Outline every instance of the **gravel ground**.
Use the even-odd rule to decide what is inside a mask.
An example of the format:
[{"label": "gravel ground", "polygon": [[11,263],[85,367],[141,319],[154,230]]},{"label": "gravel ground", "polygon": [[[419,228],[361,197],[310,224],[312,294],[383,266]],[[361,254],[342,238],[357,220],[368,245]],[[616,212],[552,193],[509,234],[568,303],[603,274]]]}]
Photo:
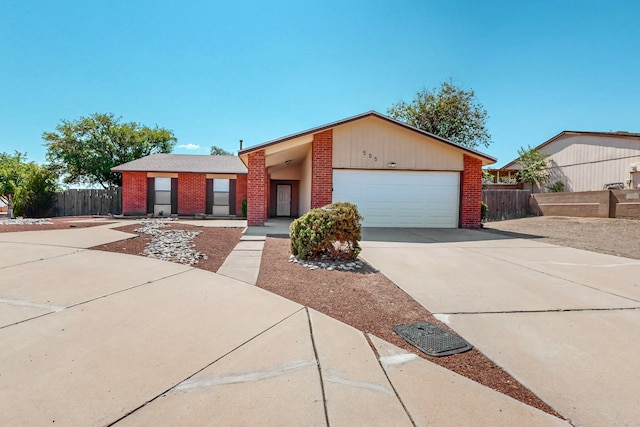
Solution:
[{"label": "gravel ground", "polygon": [[521,237],[534,239],[543,242],[601,253],[635,259],[640,259],[640,220],[608,218],[589,218],[541,216],[518,219],[485,223],[484,228],[492,232],[515,234]]},{"label": "gravel ground", "polygon": [[[242,234],[242,228],[197,227],[183,224],[171,223],[166,223],[169,225],[165,229],[177,231],[182,230],[188,232],[200,232],[193,238],[194,250],[197,252],[206,256],[206,258],[201,256],[193,266],[199,268],[209,271],[216,272],[239,241]],[[143,232],[136,232],[135,230],[141,227],[141,223],[133,225],[115,228],[117,230],[129,233],[136,234],[138,237],[93,247],[89,249],[101,250],[136,255],[143,255],[144,250],[151,243],[154,236]]]}]

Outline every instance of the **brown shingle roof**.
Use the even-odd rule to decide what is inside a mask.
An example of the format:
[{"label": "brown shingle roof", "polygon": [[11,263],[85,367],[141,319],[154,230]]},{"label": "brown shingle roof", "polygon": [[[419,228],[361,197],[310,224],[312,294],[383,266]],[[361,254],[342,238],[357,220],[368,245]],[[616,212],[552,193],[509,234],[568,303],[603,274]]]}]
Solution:
[{"label": "brown shingle roof", "polygon": [[111,169],[112,172],[154,172],[213,173],[238,174],[246,174],[247,170],[245,166],[239,158],[235,156],[192,155],[180,154],[154,154],[118,166]]}]

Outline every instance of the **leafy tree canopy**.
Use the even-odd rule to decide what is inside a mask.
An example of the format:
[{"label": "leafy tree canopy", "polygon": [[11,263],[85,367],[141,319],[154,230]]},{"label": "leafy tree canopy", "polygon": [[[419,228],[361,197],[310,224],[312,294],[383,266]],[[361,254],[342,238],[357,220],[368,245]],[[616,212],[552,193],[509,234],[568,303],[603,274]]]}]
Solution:
[{"label": "leafy tree canopy", "polygon": [[57,177],[55,173],[45,167],[37,166],[31,170],[22,184],[17,190],[15,194],[14,204],[15,214],[23,216],[34,217],[50,217],[53,213],[54,201],[58,190]]},{"label": "leafy tree canopy", "polygon": [[170,153],[177,141],[172,131],[157,127],[152,128],[134,122],[122,123],[112,114],[96,114],[86,117],[82,117],[75,121],[62,120],[56,128],[56,132],[44,132],[43,137],[47,151],[47,158],[53,168],[60,173],[66,183],[83,183],[98,184],[105,188],[121,185],[121,175],[110,171],[112,167],[156,153]]},{"label": "leafy tree canopy", "polygon": [[26,153],[22,153],[15,151],[12,155],[4,152],[0,153],[0,200],[7,204],[10,218],[13,216],[13,202],[15,194],[21,186],[27,179],[33,171],[40,167],[34,163],[26,161]]},{"label": "leafy tree canopy", "polygon": [[520,166],[520,170],[516,174],[516,176],[519,181],[531,184],[533,190],[533,184],[538,183],[542,183],[546,181],[548,175],[547,166],[547,159],[549,155],[538,150],[534,149],[529,146],[527,149],[521,147],[518,151],[519,157],[517,162]]},{"label": "leafy tree canopy", "polygon": [[392,105],[387,111],[389,116],[412,126],[431,133],[463,146],[473,149],[480,145],[487,147],[492,143],[490,135],[485,125],[489,115],[482,105],[477,101],[473,90],[466,91],[454,85],[452,81],[442,83],[439,89],[435,88],[431,90],[424,89],[418,92],[413,100],[409,103],[402,101]]},{"label": "leafy tree canopy", "polygon": [[212,145],[210,154],[213,155],[232,155],[234,154],[230,152],[223,149],[223,148],[217,146],[213,146]]}]

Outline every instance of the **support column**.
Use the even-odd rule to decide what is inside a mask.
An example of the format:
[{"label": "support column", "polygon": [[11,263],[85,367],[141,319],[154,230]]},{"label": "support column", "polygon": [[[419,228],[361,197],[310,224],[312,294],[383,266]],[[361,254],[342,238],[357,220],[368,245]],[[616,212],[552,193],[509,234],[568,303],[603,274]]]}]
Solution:
[{"label": "support column", "polygon": [[480,228],[481,224],[482,181],[482,160],[469,156],[464,154],[464,169],[461,182],[461,215],[460,228]]},{"label": "support column", "polygon": [[250,226],[262,226],[266,222],[267,216],[267,187],[268,183],[264,149],[248,155],[247,196],[247,224]]},{"label": "support column", "polygon": [[330,129],[314,135],[312,145],[312,171],[311,194],[311,209],[318,208],[326,205],[332,203],[332,157],[333,135],[333,130]]}]

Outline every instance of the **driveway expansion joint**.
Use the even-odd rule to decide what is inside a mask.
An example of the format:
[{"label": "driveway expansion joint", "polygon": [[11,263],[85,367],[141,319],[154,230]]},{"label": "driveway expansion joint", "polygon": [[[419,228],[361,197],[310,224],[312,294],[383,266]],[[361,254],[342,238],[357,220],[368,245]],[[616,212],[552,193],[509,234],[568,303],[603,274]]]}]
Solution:
[{"label": "driveway expansion joint", "polygon": [[[389,365],[385,364],[390,361],[381,357],[377,349],[373,343],[371,339],[370,334],[364,334],[366,340],[368,344],[371,348],[380,367],[387,381],[407,416],[410,421],[414,427],[418,427],[406,405],[388,374],[387,369]],[[409,357],[410,360],[406,360],[402,363],[406,363],[420,357],[412,353]]]},{"label": "driveway expansion joint", "polygon": [[326,426],[329,427],[330,426],[329,419],[327,404],[327,399],[325,389],[324,378],[322,374],[322,368],[321,366],[314,335],[314,331],[311,317],[309,312],[309,308],[305,306],[304,308],[307,318],[311,341],[315,360],[317,361],[317,366],[323,402],[323,407],[325,418]]},{"label": "driveway expansion joint", "polygon": [[[63,247],[66,248],[76,249],[75,251],[63,254],[56,255],[44,258],[40,258],[33,260],[23,262],[0,267],[0,270],[15,267],[39,262],[51,259],[54,259],[76,254],[80,252],[88,251],[89,249],[76,248],[68,247]],[[58,247],[62,246],[50,245],[41,245],[39,246]],[[0,242],[1,243],[14,243],[12,242]],[[32,245],[31,243],[27,245]],[[21,243],[16,243],[19,244]]]},{"label": "driveway expansion joint", "polygon": [[[627,296],[617,294],[613,292],[604,290],[590,285],[573,280],[562,277],[522,264],[517,263],[509,260],[501,259],[503,262],[541,274],[560,280],[600,292],[621,298],[640,303],[640,300],[635,299]],[[489,258],[494,259],[494,257],[484,253],[474,250],[474,248],[461,247],[460,249],[467,250],[475,254]],[[620,264],[620,266],[624,266],[629,264]],[[631,263],[634,265],[638,265],[638,263]]]},{"label": "driveway expansion joint", "polygon": [[107,424],[106,427],[110,427],[116,424],[148,405],[152,403],[161,397],[169,393],[173,393],[179,385],[185,383],[196,375],[202,372],[217,362],[230,355],[247,344],[288,319],[305,309],[305,307],[301,307],[291,313],[255,335],[246,340],[219,357],[207,364],[170,387],[166,389],[150,399],[121,416],[115,420]]},{"label": "driveway expansion joint", "polygon": [[603,308],[581,308],[557,309],[535,310],[524,310],[502,311],[485,311],[463,312],[453,312],[431,313],[443,322],[442,318],[446,318],[446,316],[455,315],[470,315],[493,314],[518,314],[541,313],[553,313],[576,312],[588,312],[611,311],[631,311],[640,310],[640,306],[636,307],[625,307]]}]

